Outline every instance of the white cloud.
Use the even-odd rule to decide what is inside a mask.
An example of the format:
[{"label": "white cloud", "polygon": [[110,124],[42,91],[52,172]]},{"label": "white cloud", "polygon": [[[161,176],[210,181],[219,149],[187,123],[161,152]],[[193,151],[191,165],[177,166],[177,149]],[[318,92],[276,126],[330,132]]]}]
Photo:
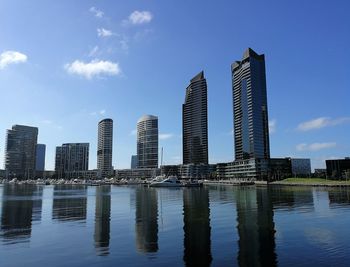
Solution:
[{"label": "white cloud", "polygon": [[130,133],[130,135],[135,136],[137,134],[137,130],[135,129],[133,129]]},{"label": "white cloud", "polygon": [[106,110],[102,109],[104,110],[101,110],[99,111],[100,115],[104,115],[106,112]]},{"label": "white cloud", "polygon": [[297,151],[318,151],[324,149],[332,148],[336,146],[336,143],[334,142],[326,142],[324,143],[314,143],[310,144],[302,143],[297,145],[296,148]]},{"label": "white cloud", "polygon": [[114,63],[110,61],[106,61],[100,60],[95,59],[88,63],[82,62],[84,61],[75,60],[74,62],[66,64],[64,67],[68,73],[84,76],[85,78],[90,79],[96,76],[105,75],[119,75],[121,72],[121,70],[118,63]]},{"label": "white cloud", "polygon": [[89,57],[93,57],[96,56],[97,52],[99,51],[99,47],[98,46],[94,46],[96,47],[93,47],[90,51],[88,55]]},{"label": "white cloud", "polygon": [[15,51],[4,51],[4,52],[0,54],[0,69],[4,69],[6,67],[11,64],[23,63],[27,61],[27,57],[25,54]]},{"label": "white cloud", "polygon": [[302,131],[306,131],[323,128],[325,127],[334,126],[350,122],[350,117],[343,117],[332,119],[329,117],[322,117],[301,123],[298,125],[297,130]]},{"label": "white cloud", "polygon": [[166,140],[172,138],[174,135],[170,133],[167,133],[163,134],[159,134],[159,139],[162,140]]},{"label": "white cloud", "polygon": [[276,126],[277,122],[276,119],[273,119],[269,121],[269,133],[271,134],[276,132]]},{"label": "white cloud", "polygon": [[103,38],[104,37],[109,37],[113,35],[113,32],[109,30],[102,28],[98,28],[97,31],[98,36]]},{"label": "white cloud", "polygon": [[143,24],[148,23],[152,20],[153,16],[150,11],[138,11],[136,10],[129,15],[128,19],[127,23],[128,22],[135,25],[139,24]]},{"label": "white cloud", "polygon": [[104,12],[100,10],[95,7],[92,7],[88,10],[91,12],[97,17],[100,18],[102,18],[104,14]]}]

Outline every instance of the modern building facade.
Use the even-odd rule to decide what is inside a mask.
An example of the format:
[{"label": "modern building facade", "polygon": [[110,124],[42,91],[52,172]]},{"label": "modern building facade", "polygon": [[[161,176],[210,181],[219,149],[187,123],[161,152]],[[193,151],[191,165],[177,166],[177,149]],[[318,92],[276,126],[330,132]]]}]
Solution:
[{"label": "modern building facade", "polygon": [[36,149],[38,132],[38,128],[29,126],[19,125],[14,125],[11,130],[7,130],[6,148],[5,157],[5,167],[6,173],[8,177],[16,177],[19,179],[29,179],[33,178],[35,174],[36,163]]},{"label": "modern building facade", "polygon": [[142,179],[142,180],[146,179],[150,179],[155,177],[156,176],[160,175],[160,169],[158,168],[139,168],[135,169],[116,169],[115,172],[115,178],[120,180],[123,179],[129,180]]},{"label": "modern building facade", "polygon": [[208,164],[208,126],[207,103],[207,84],[204,76],[204,72],[202,71],[192,78],[189,85],[186,89],[185,101],[182,107],[183,139],[183,164]]},{"label": "modern building facade", "polygon": [[158,168],[158,117],[151,115],[144,115],[138,120],[137,125],[137,155],[138,165],[137,163],[138,168]]},{"label": "modern building facade", "polygon": [[65,176],[72,176],[71,173],[79,172],[88,170],[89,156],[89,143],[67,143],[56,147],[55,168],[56,176],[59,178],[68,178]]},{"label": "modern building facade", "polygon": [[131,158],[131,169],[136,169],[137,168],[138,160],[137,155],[132,155]]},{"label": "modern building facade", "polygon": [[43,172],[45,169],[45,161],[46,145],[44,144],[37,144],[36,149],[36,171]]},{"label": "modern building facade", "polygon": [[327,177],[337,179],[349,179],[350,177],[350,157],[346,157],[343,159],[338,159],[326,160],[327,176]]},{"label": "modern building facade", "polygon": [[296,177],[297,176],[307,176],[307,177],[311,175],[311,160],[307,158],[290,158],[291,161],[292,175]]},{"label": "modern building facade", "polygon": [[235,160],[241,160],[255,158],[268,159],[270,156],[269,139],[268,116],[265,67],[265,59],[263,54],[259,55],[249,47],[244,53],[242,60],[234,62],[231,66],[232,78],[233,103],[234,125]]},{"label": "modern building facade", "polygon": [[109,118],[100,121],[98,125],[98,136],[97,159],[97,168],[101,171],[102,177],[107,177],[112,175],[113,173],[112,161],[113,135],[113,120]]}]

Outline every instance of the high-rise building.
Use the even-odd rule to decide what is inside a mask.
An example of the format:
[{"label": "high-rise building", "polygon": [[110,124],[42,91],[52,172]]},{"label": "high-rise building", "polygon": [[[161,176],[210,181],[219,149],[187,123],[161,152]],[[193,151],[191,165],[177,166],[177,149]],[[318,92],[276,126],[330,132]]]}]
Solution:
[{"label": "high-rise building", "polygon": [[5,157],[5,165],[6,173],[11,177],[16,177],[20,179],[29,179],[34,177],[35,172],[36,150],[38,131],[38,127],[34,127],[19,125],[14,125],[11,130],[7,130],[6,150]]},{"label": "high-rise building", "polygon": [[55,170],[56,174],[58,178],[65,178],[68,172],[73,172],[86,171],[88,170],[89,156],[89,143],[67,143],[56,147]]},{"label": "high-rise building", "polygon": [[100,121],[98,125],[98,137],[97,160],[97,167],[101,172],[102,177],[106,177],[111,175],[113,174],[112,159],[113,136],[113,120],[108,118]]},{"label": "high-rise building", "polygon": [[244,53],[242,60],[234,62],[231,66],[232,76],[233,105],[234,121],[234,132],[235,154],[235,159],[240,160],[254,158],[259,158],[266,159],[270,158],[269,137],[267,100],[265,66],[265,59],[263,54],[259,55],[249,47]]},{"label": "high-rise building", "polygon": [[131,169],[136,169],[137,168],[138,160],[137,155],[132,155],[131,158]]},{"label": "high-rise building", "polygon": [[186,94],[185,101],[182,107],[183,117],[183,164],[208,164],[208,127],[207,104],[207,85],[206,80],[204,77],[204,72],[202,71],[193,78],[191,79],[190,84],[186,89]]},{"label": "high-rise building", "polygon": [[36,147],[36,171],[37,171],[41,172],[45,170],[45,159],[46,145],[44,144],[37,144]]},{"label": "high-rise building", "polygon": [[138,120],[137,125],[137,155],[138,165],[137,163],[138,168],[158,168],[158,117],[151,115],[144,115]]}]

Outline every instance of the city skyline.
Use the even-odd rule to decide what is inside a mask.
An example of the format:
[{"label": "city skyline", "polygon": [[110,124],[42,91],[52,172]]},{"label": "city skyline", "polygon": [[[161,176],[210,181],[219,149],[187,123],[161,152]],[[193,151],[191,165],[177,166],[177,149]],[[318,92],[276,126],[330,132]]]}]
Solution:
[{"label": "city skyline", "polygon": [[[71,6],[67,0],[53,5],[40,0],[35,4],[24,4],[19,1],[4,1],[0,4],[2,12],[0,18],[0,84],[3,101],[0,111],[3,115],[0,124],[0,167],[4,167],[5,142],[6,130],[17,123],[39,127],[38,143],[46,144],[46,169],[54,169],[55,147],[60,144],[70,142],[89,142],[91,153],[89,161],[90,169],[96,169],[97,133],[96,124],[103,118],[112,118],[116,126],[113,149],[113,165],[117,168],[129,168],[131,155],[136,154],[135,122],[143,114],[156,114],[159,118],[159,147],[164,147],[164,164],[178,164],[182,162],[181,107],[184,91],[191,76],[201,70],[205,70],[208,87],[208,113],[209,163],[228,162],[233,160],[232,107],[230,65],[248,47],[252,47],[258,54],[265,54],[270,126],[270,139],[271,157],[311,157],[313,168],[325,167],[324,160],[330,158],[342,158],[349,155],[350,145],[346,133],[350,128],[350,116],[346,109],[350,83],[346,63],[350,56],[347,52],[349,19],[346,14],[349,4],[344,1],[334,5],[322,1],[316,11],[312,3],[305,3],[302,8],[295,3],[271,5],[260,3],[251,8],[251,20],[247,23],[243,11],[248,9],[248,4],[235,2],[207,3],[200,7],[202,15],[193,20],[191,13],[199,7],[196,3],[180,2],[173,6],[163,3],[130,2],[122,5],[118,3],[81,2]],[[37,10],[41,11],[40,19],[31,16]],[[180,11],[182,15],[181,23],[175,18]],[[236,19],[232,20],[232,10],[236,10]],[[296,14],[301,20],[295,21]]]}]

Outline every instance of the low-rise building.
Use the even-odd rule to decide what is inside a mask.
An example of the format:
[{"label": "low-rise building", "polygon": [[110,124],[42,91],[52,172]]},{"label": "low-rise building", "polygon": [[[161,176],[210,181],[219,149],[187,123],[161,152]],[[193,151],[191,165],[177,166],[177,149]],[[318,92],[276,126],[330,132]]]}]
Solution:
[{"label": "low-rise building", "polygon": [[335,179],[350,179],[350,157],[346,157],[343,159],[338,159],[326,160],[327,176],[327,177]]},{"label": "low-rise building", "polygon": [[290,158],[291,162],[292,174],[294,177],[303,177],[307,176],[308,178],[311,174],[311,163],[310,159],[304,158]]},{"label": "low-rise building", "polygon": [[216,164],[182,164],[178,165],[165,165],[161,166],[161,172],[162,174],[167,176],[172,175],[174,175],[181,179],[209,179],[216,178]]},{"label": "low-rise building", "polygon": [[158,168],[138,168],[136,169],[123,169],[115,170],[115,177],[118,179],[150,179],[160,175],[160,169]]},{"label": "low-rise building", "polygon": [[232,162],[224,163],[218,163],[216,166],[216,171],[217,179],[235,179],[252,181],[253,180],[261,180],[270,181],[279,180],[291,177],[291,158],[271,158],[269,159],[255,159],[237,160]]}]

